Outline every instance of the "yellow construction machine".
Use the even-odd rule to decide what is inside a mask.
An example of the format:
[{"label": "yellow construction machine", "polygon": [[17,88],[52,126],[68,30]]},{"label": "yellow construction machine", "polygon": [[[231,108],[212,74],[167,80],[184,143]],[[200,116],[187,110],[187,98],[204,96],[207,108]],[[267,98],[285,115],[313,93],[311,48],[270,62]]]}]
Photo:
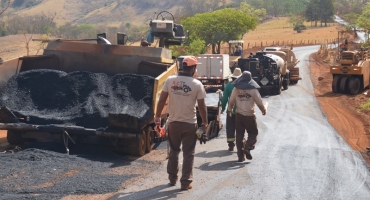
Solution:
[{"label": "yellow construction machine", "polygon": [[370,57],[367,50],[362,49],[360,50],[346,51],[342,51],[337,59],[337,63],[330,66],[330,72],[333,76],[332,87],[332,91],[335,93],[340,93],[356,95],[363,89],[369,86],[370,72]]}]

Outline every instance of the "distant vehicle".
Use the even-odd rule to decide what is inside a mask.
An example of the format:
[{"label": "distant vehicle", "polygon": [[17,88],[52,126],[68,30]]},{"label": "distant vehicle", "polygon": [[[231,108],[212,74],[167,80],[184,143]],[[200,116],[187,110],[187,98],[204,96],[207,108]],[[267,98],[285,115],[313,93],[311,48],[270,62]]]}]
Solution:
[{"label": "distant vehicle", "polygon": [[242,40],[231,40],[227,43],[229,43],[229,67],[232,74],[234,70],[238,65],[236,64],[238,63],[238,59],[243,57],[244,53],[244,41]]},{"label": "distant vehicle", "polygon": [[231,74],[229,67],[229,55],[225,54],[203,54],[196,56],[198,60],[199,64],[197,66],[197,70],[194,76],[194,77],[202,82],[206,87],[210,87],[219,88],[223,90],[225,85],[228,81],[229,77]]},{"label": "distant vehicle", "polygon": [[251,72],[253,80],[257,82],[261,88],[260,90],[265,91],[269,91],[274,94],[281,94],[282,90],[282,86],[284,89],[288,89],[289,80],[284,80],[284,77],[287,73],[287,66],[284,61],[280,56],[269,54],[263,51],[255,53],[254,56],[252,52],[248,58],[242,58],[238,59],[238,67],[243,71],[247,71]]},{"label": "distant vehicle", "polygon": [[290,47],[265,47],[263,51],[267,53],[268,54],[273,54],[281,57],[284,61],[286,63],[288,72],[287,77],[285,77],[285,79],[289,79],[289,83],[292,84],[296,84],[299,80],[303,79],[299,76],[299,67],[296,65],[300,62],[299,61],[296,57],[294,52],[292,51],[293,47],[292,46]]},{"label": "distant vehicle", "polygon": [[361,50],[343,51],[340,53],[339,62],[330,66],[330,72],[333,76],[332,87],[332,91],[335,93],[339,93],[355,95],[365,88],[369,87],[370,77],[370,56],[368,50],[360,49]]}]

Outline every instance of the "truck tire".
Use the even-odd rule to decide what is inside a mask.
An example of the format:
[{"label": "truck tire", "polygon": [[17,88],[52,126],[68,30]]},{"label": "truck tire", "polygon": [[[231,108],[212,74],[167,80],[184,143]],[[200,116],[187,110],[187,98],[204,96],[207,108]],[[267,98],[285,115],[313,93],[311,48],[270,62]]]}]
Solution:
[{"label": "truck tire", "polygon": [[278,85],[279,83],[278,87],[279,89],[274,90],[274,94],[279,95],[281,94],[282,90],[282,82],[281,78],[279,82]]},{"label": "truck tire", "polygon": [[339,93],[340,91],[340,82],[341,76],[335,76],[333,77],[332,86],[332,92],[335,93]]},{"label": "truck tire", "polygon": [[142,130],[142,132],[137,134],[137,138],[133,139],[134,140],[129,141],[129,144],[130,154],[136,156],[141,156],[145,155],[146,147],[146,142],[147,140],[145,130]]},{"label": "truck tire", "polygon": [[342,77],[340,81],[340,92],[344,94],[348,93],[348,87],[349,77]]},{"label": "truck tire", "polygon": [[148,126],[148,128],[146,128],[146,139],[147,137],[146,144],[146,153],[150,153],[154,145],[154,134],[153,130],[151,126]]},{"label": "truck tire", "polygon": [[298,81],[290,81],[290,84],[294,85],[298,83]]},{"label": "truck tire", "polygon": [[23,145],[25,141],[23,137],[22,136],[22,132],[20,131],[8,130],[7,133],[7,140],[9,144],[14,145]]},{"label": "truck tire", "polygon": [[359,93],[360,89],[360,84],[361,86],[359,78],[355,77],[351,77],[349,81],[349,92],[351,95],[355,95]]},{"label": "truck tire", "polygon": [[288,73],[285,75],[286,79],[287,80],[283,80],[282,85],[284,90],[287,90],[289,86],[290,82],[289,84],[289,80],[290,74]]}]

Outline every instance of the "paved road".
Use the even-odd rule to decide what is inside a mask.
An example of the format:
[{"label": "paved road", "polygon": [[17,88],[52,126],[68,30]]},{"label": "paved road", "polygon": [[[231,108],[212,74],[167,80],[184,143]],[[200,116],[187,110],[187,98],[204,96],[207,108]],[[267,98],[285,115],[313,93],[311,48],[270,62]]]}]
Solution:
[{"label": "paved road", "polygon": [[[186,191],[180,191],[180,183],[173,187],[167,186],[166,162],[148,176],[132,183],[111,199],[370,199],[370,173],[360,154],[352,150],[350,146],[344,141],[330,125],[322,112],[314,95],[313,88],[310,78],[309,63],[309,55],[317,50],[318,46],[298,48],[294,50],[300,60],[299,66],[303,80],[296,85],[290,86],[287,91],[283,91],[281,95],[265,97],[264,101],[269,102],[269,109],[265,117],[257,110],[258,125],[260,132],[256,149],[252,152],[253,160],[238,164],[236,152],[227,152],[225,129],[221,130],[219,137],[210,141],[204,145],[197,144],[195,162],[193,189]],[[217,96],[212,93],[209,98],[216,100]],[[222,120],[225,122],[225,115]]]}]

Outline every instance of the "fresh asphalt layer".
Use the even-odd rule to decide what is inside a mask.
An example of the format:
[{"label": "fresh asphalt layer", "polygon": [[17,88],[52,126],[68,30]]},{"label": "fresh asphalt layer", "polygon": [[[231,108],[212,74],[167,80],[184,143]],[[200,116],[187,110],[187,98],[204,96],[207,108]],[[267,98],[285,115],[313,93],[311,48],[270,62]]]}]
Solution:
[{"label": "fresh asphalt layer", "polygon": [[[227,151],[225,128],[220,131],[220,136],[202,145],[197,143],[193,175],[194,173],[193,189],[181,192],[179,183],[175,186],[169,188],[166,170],[166,162],[147,176],[130,184],[110,199],[263,199],[370,199],[370,172],[360,154],[352,149],[338,134],[328,122],[315,97],[310,76],[309,64],[314,61],[309,60],[309,55],[318,50],[319,46],[297,47],[294,51],[300,61],[299,66],[302,79],[298,84],[289,86],[289,89],[276,96],[264,96],[263,100],[269,103],[269,108],[266,116],[262,116],[260,110],[256,111],[259,130],[258,142],[255,150],[251,151],[254,160],[238,163],[236,152]],[[208,94],[207,101],[217,101],[217,94]],[[221,118],[225,124],[225,114]]]}]

